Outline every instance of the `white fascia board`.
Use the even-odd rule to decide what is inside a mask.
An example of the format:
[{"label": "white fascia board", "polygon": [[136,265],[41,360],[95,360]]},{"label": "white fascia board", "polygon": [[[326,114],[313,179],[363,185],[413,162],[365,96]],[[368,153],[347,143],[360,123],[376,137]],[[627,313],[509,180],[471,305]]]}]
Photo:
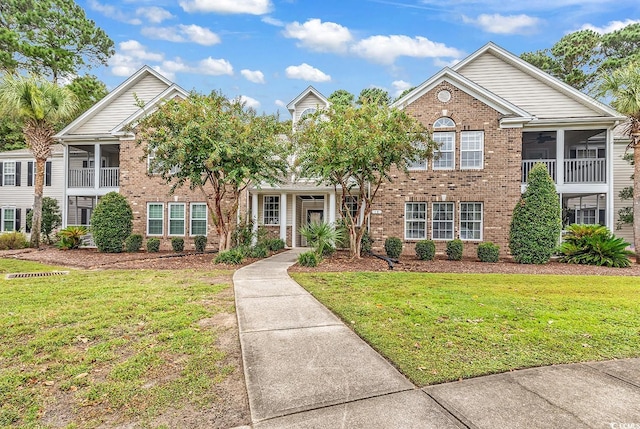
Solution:
[{"label": "white fascia board", "polygon": [[72,122],[54,136],[55,139],[65,138],[65,134],[86,122],[106,105],[119,96],[129,88],[134,85],[145,76],[149,74],[157,78],[169,86],[173,83],[149,66],[145,65],[99,101]]},{"label": "white fascia board", "polygon": [[295,105],[303,98],[310,93],[311,93],[319,98],[327,105],[329,105],[328,99],[318,91],[314,87],[310,85],[301,93],[290,102],[289,102],[286,107],[292,114],[295,109]]},{"label": "white fascia board", "polygon": [[459,70],[486,52],[490,52],[496,56],[544,82],[555,89],[566,94],[577,101],[601,112],[607,116],[618,117],[621,115],[616,110],[565,83],[543,71],[501,47],[492,42],[489,42],[481,48],[451,68],[456,71]]}]

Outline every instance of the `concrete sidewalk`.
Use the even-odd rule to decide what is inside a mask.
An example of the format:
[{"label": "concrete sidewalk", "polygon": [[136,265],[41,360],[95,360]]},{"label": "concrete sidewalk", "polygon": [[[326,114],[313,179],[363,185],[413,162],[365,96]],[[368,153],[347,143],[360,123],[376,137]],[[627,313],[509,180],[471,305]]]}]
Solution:
[{"label": "concrete sidewalk", "polygon": [[518,371],[418,389],[314,298],[287,275],[287,268],[294,263],[300,250],[294,249],[255,263],[237,271],[233,277],[245,375],[252,419],[254,428],[583,428],[640,429],[640,358],[598,363],[563,365]]}]

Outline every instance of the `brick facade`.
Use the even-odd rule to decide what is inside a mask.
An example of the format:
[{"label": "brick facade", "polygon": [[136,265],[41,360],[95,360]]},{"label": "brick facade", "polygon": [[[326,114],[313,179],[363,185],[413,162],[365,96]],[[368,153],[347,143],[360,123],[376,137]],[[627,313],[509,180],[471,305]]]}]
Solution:
[{"label": "brick facade", "polygon": [[[405,240],[405,202],[427,202],[426,239],[433,239],[431,224],[433,217],[432,202],[454,202],[454,238],[460,238],[460,202],[482,202],[483,208],[482,241],[465,241],[465,256],[475,256],[478,243],[485,241],[492,241],[500,246],[502,255],[507,252],[509,229],[512,211],[521,194],[521,163],[522,133],[520,128],[500,129],[499,122],[501,116],[499,112],[445,81],[406,107],[406,112],[417,118],[433,132],[432,124],[440,117],[450,117],[455,123],[455,168],[451,170],[433,170],[431,160],[426,171],[410,171],[408,176],[398,170],[392,173],[393,181],[384,185],[379,191],[373,207],[380,214],[372,214],[370,228],[375,248],[381,249],[387,237],[396,236],[404,240],[404,253],[413,253],[416,240]],[[479,170],[461,170],[460,165],[460,135],[461,131],[484,131],[484,153],[483,168]],[[437,94],[446,88],[452,95],[450,101],[444,103],[438,100]],[[445,252],[446,241],[436,240],[437,252]]]}]

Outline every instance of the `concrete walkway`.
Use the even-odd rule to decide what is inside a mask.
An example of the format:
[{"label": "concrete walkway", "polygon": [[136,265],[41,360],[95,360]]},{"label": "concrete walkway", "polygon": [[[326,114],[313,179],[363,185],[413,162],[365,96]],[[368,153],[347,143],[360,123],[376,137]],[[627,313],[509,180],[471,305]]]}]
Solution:
[{"label": "concrete walkway", "polygon": [[640,358],[598,363],[563,365],[523,370],[418,389],[314,298],[287,275],[287,268],[294,263],[300,251],[296,248],[237,270],[233,277],[245,375],[253,425],[255,429],[274,428],[596,428],[640,429]]}]

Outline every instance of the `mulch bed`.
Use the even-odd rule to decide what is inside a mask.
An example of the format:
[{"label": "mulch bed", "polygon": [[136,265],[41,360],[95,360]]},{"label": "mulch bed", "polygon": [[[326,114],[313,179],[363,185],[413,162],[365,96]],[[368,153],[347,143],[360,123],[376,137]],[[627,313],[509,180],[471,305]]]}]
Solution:
[{"label": "mulch bed", "polygon": [[[11,251],[0,251],[0,257],[30,260],[52,265],[64,266],[87,269],[165,269],[169,270],[192,269],[201,270],[224,269],[234,270],[240,267],[253,263],[256,259],[247,258],[242,265],[213,264],[215,253],[183,253],[167,252],[149,253],[145,252],[131,253],[101,253],[94,249],[78,249],[63,251],[53,247],[37,249],[26,249]],[[434,261],[421,261],[414,255],[403,255],[393,271],[445,273],[501,273],[524,274],[591,275],[640,276],[640,264],[633,263],[630,268],[612,268],[559,263],[553,261],[543,265],[529,265],[516,263],[510,258],[503,258],[497,263],[483,263],[474,258],[465,258],[461,261],[447,260],[445,255],[437,255]],[[360,259],[351,259],[346,251],[339,251],[330,257],[322,260],[318,267],[311,268],[294,265],[289,270],[293,272],[339,272],[368,271],[379,272],[388,271],[388,266],[386,262],[372,256],[364,256]]]}]

